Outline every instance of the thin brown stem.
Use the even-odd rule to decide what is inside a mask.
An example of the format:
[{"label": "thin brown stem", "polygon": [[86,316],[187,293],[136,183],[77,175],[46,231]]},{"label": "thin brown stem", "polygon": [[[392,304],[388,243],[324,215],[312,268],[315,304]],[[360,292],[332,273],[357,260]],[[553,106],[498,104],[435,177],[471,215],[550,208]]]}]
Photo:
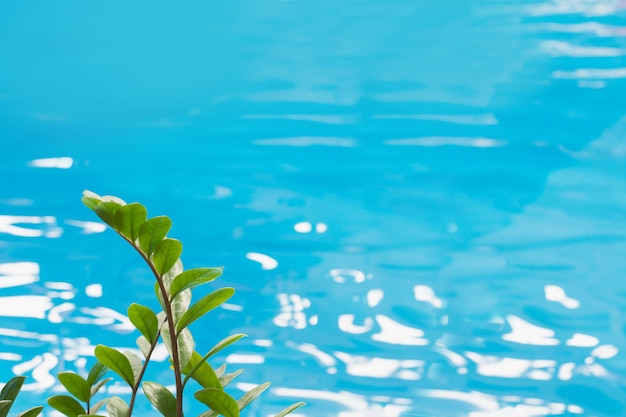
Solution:
[{"label": "thin brown stem", "polygon": [[158,333],[157,336],[152,344],[150,349],[145,359],[144,363],[133,388],[132,387],[132,392],[131,399],[129,405],[128,417],[131,416],[139,386],[145,372],[151,356],[158,342]]}]

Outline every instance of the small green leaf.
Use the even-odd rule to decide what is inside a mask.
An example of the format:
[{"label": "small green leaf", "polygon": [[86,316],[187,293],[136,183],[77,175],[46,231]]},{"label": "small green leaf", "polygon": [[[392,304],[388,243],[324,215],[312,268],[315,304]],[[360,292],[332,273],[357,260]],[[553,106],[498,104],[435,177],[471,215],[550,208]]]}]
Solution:
[{"label": "small green leaf", "polygon": [[136,343],[143,355],[145,359],[146,358],[151,354],[152,348],[152,344],[142,335],[136,339]]},{"label": "small green leaf", "polygon": [[259,396],[263,392],[271,385],[267,382],[262,384],[258,385],[250,390],[240,398],[237,402],[239,409],[242,410]]},{"label": "small green leaf", "polygon": [[186,375],[185,382],[190,378],[194,379],[196,381],[204,388],[210,388],[223,389],[216,373],[211,366],[206,360],[206,357],[202,357],[198,352],[194,351],[192,354],[187,366],[182,368],[182,373]]},{"label": "small green leaf", "polygon": [[97,359],[106,366],[121,377],[132,387],[134,384],[134,376],[132,367],[127,357],[123,354],[114,349],[101,345],[97,345],[94,352]]},{"label": "small green leaf", "polygon": [[[190,303],[191,299],[191,290],[185,290],[176,297],[171,303],[172,310],[175,322],[179,319],[186,310]],[[166,293],[165,300],[170,300],[169,291],[173,279],[183,271],[183,265],[179,258],[171,269],[161,277],[161,280]],[[155,293],[160,304],[164,311],[166,310],[165,303],[160,287],[159,282],[155,282]]]},{"label": "small green leaf", "polygon": [[117,230],[115,218],[115,214],[117,210],[121,207],[118,203],[110,201],[103,201],[97,205],[94,211],[98,216],[104,222],[114,229]]},{"label": "small green leaf", "polygon": [[222,365],[215,369],[215,374],[219,377],[220,377],[225,373],[227,366],[226,364],[222,364]]},{"label": "small green leaf", "polygon": [[174,299],[180,292],[214,280],[222,274],[224,268],[220,267],[218,268],[198,268],[185,271],[175,277],[170,288],[170,299]]},{"label": "small green leaf", "polygon": [[306,405],[307,404],[303,402],[299,402],[291,405],[280,412],[273,417],[283,417],[289,414],[296,409]]},{"label": "small green leaf", "polygon": [[179,258],[182,252],[182,243],[175,239],[167,238],[158,243],[152,256],[152,260],[156,269],[160,277],[171,269]]},{"label": "small green leaf", "polygon": [[140,333],[151,343],[155,341],[158,335],[158,322],[156,314],[154,311],[147,307],[133,302],[128,309],[128,316],[131,322]]},{"label": "small green leaf", "polygon": [[97,382],[108,372],[108,368],[100,362],[96,361],[89,372],[87,379],[87,383],[92,386]]},{"label": "small green leaf", "polygon": [[26,378],[22,376],[17,376],[10,379],[5,385],[0,392],[0,400],[6,400],[13,401],[17,396]]},{"label": "small green leaf", "polygon": [[77,374],[72,372],[60,372],[57,377],[59,381],[65,388],[68,392],[74,396],[79,400],[84,402],[88,402],[91,397],[90,387],[88,383],[84,378]]},{"label": "small green leaf", "polygon": [[176,328],[179,332],[211,310],[217,307],[229,299],[235,292],[234,288],[226,287],[217,290],[207,295],[191,306],[188,310],[180,319],[176,324]]},{"label": "small green leaf", "polygon": [[134,243],[138,237],[140,226],[146,221],[147,215],[147,211],[145,207],[138,203],[132,203],[120,207],[115,213],[115,221],[118,231],[124,236]]},{"label": "small green leaf", "polygon": [[240,415],[238,404],[231,396],[222,390],[211,388],[205,388],[195,393],[194,396],[197,400],[203,403],[218,413],[226,417],[239,417]]},{"label": "small green leaf", "polygon": [[82,414],[87,414],[86,410],[82,406],[77,400],[69,396],[63,395],[50,397],[47,402],[50,406],[54,408],[61,413],[69,417],[76,417]]},{"label": "small green leaf", "polygon": [[225,387],[231,382],[239,375],[243,372],[243,368],[238,370],[231,373],[220,375],[219,380],[222,386]]},{"label": "small green leaf", "polygon": [[217,353],[223,349],[236,342],[242,338],[248,336],[244,334],[234,334],[236,335],[231,335],[225,338],[219,342],[206,354],[206,358],[209,358]]},{"label": "small green leaf", "polygon": [[155,382],[144,382],[142,385],[144,393],[153,406],[165,417],[176,417],[176,400],[173,394],[165,387]]},{"label": "small green leaf", "polygon": [[124,400],[117,396],[112,396],[108,401],[106,405],[106,410],[110,417],[128,417],[129,406],[127,404]]},{"label": "small green leaf", "polygon": [[132,352],[128,351],[124,351],[123,353],[129,361],[130,364],[133,372],[135,384],[139,379],[139,377],[143,368],[143,363],[139,356],[138,356]]},{"label": "small green leaf", "polygon": [[37,406],[32,408],[31,408],[17,415],[19,416],[16,417],[36,417],[40,414],[44,407],[42,406]]},{"label": "small green leaf", "polygon": [[166,236],[171,227],[172,223],[170,219],[166,216],[160,216],[149,219],[140,226],[139,233],[139,242],[141,250],[148,256],[153,253],[158,243],[160,243]]},{"label": "small green leaf", "polygon": [[173,280],[177,276],[183,272],[183,264],[179,258],[171,269],[166,273],[162,277],[164,285],[169,295],[170,286]]},{"label": "small green leaf", "polygon": [[[195,343],[192,336],[190,331],[186,329],[178,335],[177,340],[178,353],[181,369],[185,368],[189,362],[193,353]],[[162,337],[163,341],[171,356],[172,356],[171,341],[168,325],[164,325],[161,332]]]},{"label": "small green leaf", "polygon": [[109,378],[111,377],[99,381],[92,386],[90,390],[92,398],[106,383],[107,383],[111,381],[114,378]]},{"label": "small green leaf", "polygon": [[83,196],[81,200],[88,208],[95,211],[96,206],[101,202],[102,202],[102,197],[88,190],[84,190],[83,192]]}]

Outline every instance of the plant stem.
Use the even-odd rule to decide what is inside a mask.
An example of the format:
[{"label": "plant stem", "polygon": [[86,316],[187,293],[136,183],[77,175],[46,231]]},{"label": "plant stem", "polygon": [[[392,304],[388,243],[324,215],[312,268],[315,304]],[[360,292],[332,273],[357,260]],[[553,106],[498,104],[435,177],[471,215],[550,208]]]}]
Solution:
[{"label": "plant stem", "polygon": [[132,246],[140,255],[149,266],[157,281],[162,295],[166,318],[170,335],[171,349],[171,353],[175,377],[176,393],[176,417],[183,417],[183,392],[182,375],[178,351],[178,336],[176,332],[173,314],[171,306],[165,285],[161,276],[147,255],[132,241],[118,232],[118,234]]},{"label": "plant stem", "polygon": [[177,342],[178,338],[174,323],[174,319],[171,306],[168,300],[168,296],[163,281],[159,276],[157,272],[150,262],[151,268],[157,277],[157,279],[164,302],[170,337],[172,357],[175,376],[176,390],[176,417],[183,417],[182,409],[183,395],[182,375],[178,351],[178,346]]},{"label": "plant stem", "polygon": [[129,405],[128,415],[127,417],[131,416],[139,386],[144,374],[148,364],[151,356],[158,342],[158,334],[151,346],[151,348],[146,357],[144,363],[133,388],[132,387],[132,392],[131,399]]}]

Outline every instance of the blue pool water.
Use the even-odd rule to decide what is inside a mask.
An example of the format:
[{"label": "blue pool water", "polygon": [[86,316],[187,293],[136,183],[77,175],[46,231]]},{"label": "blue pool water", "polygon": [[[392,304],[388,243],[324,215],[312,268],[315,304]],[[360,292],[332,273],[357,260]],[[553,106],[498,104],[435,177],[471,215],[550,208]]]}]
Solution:
[{"label": "blue pool water", "polygon": [[[151,304],[151,276],[136,255],[79,202],[83,188],[144,203],[151,215],[168,214],[175,223],[170,235],[183,241],[186,267],[225,265],[222,282],[239,290],[229,304],[193,328],[201,351],[232,331],[250,335],[215,360],[246,369],[232,393],[269,379],[273,388],[249,409],[249,416],[267,417],[298,399],[309,403],[297,417],[446,417],[625,416],[626,405],[626,3],[621,0],[387,0],[234,0],[229,2],[85,1],[1,3],[0,11],[0,378],[21,374],[30,377],[21,404],[36,402],[60,390],[53,376],[65,369],[79,370],[93,361],[92,350],[99,342],[122,348],[135,346],[124,314],[131,301]],[[172,383],[164,363],[157,363],[147,377]],[[143,402],[138,415],[154,415]],[[187,400],[187,416],[199,410]],[[122,384],[108,390],[125,396]]]}]

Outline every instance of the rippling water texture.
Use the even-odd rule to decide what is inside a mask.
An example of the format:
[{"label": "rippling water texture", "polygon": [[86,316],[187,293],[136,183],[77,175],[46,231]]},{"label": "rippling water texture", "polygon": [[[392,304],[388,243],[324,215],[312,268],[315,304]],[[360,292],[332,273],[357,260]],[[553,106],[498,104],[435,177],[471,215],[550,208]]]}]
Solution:
[{"label": "rippling water texture", "polygon": [[[239,288],[229,305],[211,314],[215,324],[193,328],[203,350],[232,330],[251,336],[216,359],[247,368],[234,392],[268,379],[273,389],[251,408],[249,416],[266,417],[299,398],[309,403],[299,417],[437,417],[626,416],[626,66],[626,3],[622,0],[501,1],[489,0],[234,0],[226,2],[84,1],[4,1],[0,8],[0,374],[2,381],[17,373],[30,376],[22,402],[40,401],[60,388],[53,377],[58,372],[91,364],[93,345],[135,346],[124,311],[132,301],[151,303],[151,276],[136,255],[79,202],[83,188],[144,203],[152,215],[169,214],[175,223],[170,236],[183,240],[185,266],[226,265],[221,283]],[[172,383],[163,362],[148,377]],[[139,415],[152,414],[144,404]],[[121,384],[109,391],[125,393]]]}]

